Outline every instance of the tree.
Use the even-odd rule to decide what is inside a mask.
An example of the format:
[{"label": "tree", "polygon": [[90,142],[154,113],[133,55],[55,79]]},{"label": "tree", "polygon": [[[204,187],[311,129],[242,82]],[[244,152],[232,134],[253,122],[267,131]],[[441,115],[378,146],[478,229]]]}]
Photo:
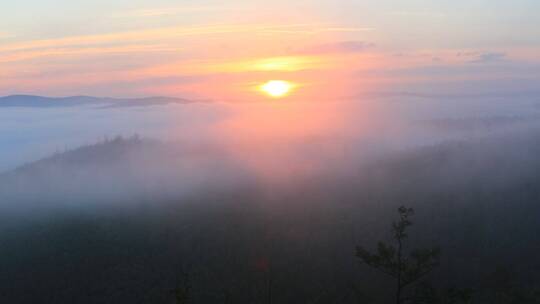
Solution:
[{"label": "tree", "polygon": [[499,304],[517,304],[540,303],[540,291],[525,284],[520,284],[517,274],[509,268],[504,266],[499,266],[491,273],[490,273],[486,282],[486,289],[489,290],[489,294],[487,298],[490,303]]},{"label": "tree", "polygon": [[185,304],[189,303],[190,299],[191,287],[190,277],[188,273],[182,273],[182,280],[178,283],[176,287],[173,291],[175,298],[176,304]]},{"label": "tree", "polygon": [[411,301],[416,304],[451,304],[466,303],[470,303],[472,296],[472,289],[464,289],[450,288],[446,290],[439,290],[435,288],[427,282],[421,282],[415,289],[412,296],[410,298]]},{"label": "tree", "polygon": [[440,250],[438,248],[424,249],[417,249],[410,252],[408,256],[405,254],[404,242],[408,237],[407,228],[412,225],[410,218],[414,213],[413,209],[402,206],[398,208],[399,218],[398,222],[393,222],[392,227],[394,245],[380,242],[378,244],[376,253],[372,253],[360,246],[356,247],[356,256],[361,259],[363,263],[395,279],[396,283],[395,300],[395,304],[401,304],[413,301],[413,297],[404,297],[406,288],[418,282],[432,271],[439,263]]}]

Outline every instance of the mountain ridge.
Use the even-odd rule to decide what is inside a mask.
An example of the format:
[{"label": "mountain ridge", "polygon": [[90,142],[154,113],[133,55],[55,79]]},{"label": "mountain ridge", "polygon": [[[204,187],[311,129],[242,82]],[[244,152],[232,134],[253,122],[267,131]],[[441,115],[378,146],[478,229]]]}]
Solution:
[{"label": "mountain ridge", "polygon": [[199,100],[192,100],[183,98],[159,96],[127,98],[98,97],[81,95],[77,96],[55,97],[51,97],[35,95],[17,94],[17,95],[0,96],[0,108],[16,107],[35,108],[48,108],[69,107],[89,105],[101,106],[106,108],[115,107],[149,106],[172,104],[185,104],[189,103],[200,102]]}]

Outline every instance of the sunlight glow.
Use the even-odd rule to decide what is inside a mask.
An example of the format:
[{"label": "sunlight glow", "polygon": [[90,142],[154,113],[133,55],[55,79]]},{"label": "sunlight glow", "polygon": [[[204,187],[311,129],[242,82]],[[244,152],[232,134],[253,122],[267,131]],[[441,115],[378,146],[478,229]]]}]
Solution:
[{"label": "sunlight glow", "polygon": [[281,57],[257,58],[245,59],[241,59],[234,61],[226,62],[215,64],[211,64],[207,66],[209,72],[221,72],[234,73],[256,71],[269,72],[273,71],[294,72],[327,67],[328,63],[321,58],[316,56],[285,56]]},{"label": "sunlight glow", "polygon": [[315,67],[319,64],[316,59],[308,56],[286,56],[284,57],[277,57],[261,59],[255,61],[250,63],[249,64],[253,70],[262,71],[297,71]]},{"label": "sunlight glow", "polygon": [[267,94],[268,95],[275,98],[278,98],[286,96],[290,93],[294,86],[291,82],[280,80],[271,80],[260,86],[260,90]]}]

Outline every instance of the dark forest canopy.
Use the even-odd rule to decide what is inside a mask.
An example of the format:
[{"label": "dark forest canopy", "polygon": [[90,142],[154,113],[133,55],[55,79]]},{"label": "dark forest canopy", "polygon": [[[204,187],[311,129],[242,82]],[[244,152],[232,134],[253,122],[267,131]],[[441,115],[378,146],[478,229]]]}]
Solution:
[{"label": "dark forest canopy", "polygon": [[[414,207],[416,213],[409,241],[411,247],[441,246],[440,265],[429,274],[429,281],[436,286],[473,289],[476,303],[492,303],[493,297],[507,297],[506,303],[534,303],[540,265],[535,244],[539,244],[538,225],[540,186],[536,173],[540,168],[540,134],[529,130],[510,137],[493,137],[475,141],[461,141],[430,146],[360,164],[351,163],[354,168],[299,181],[294,187],[277,187],[270,191],[239,164],[225,160],[209,146],[203,164],[211,163],[212,179],[202,178],[209,187],[203,191],[175,192],[161,184],[143,191],[136,186],[144,180],[122,178],[127,175],[148,173],[149,155],[171,164],[169,160],[201,155],[201,149],[172,147],[164,143],[136,138],[118,138],[60,154],[23,167],[2,177],[3,195],[19,203],[18,207],[35,212],[17,212],[17,208],[9,208],[3,213],[0,233],[2,254],[0,258],[2,297],[11,303],[170,303],[189,276],[190,303],[249,303],[267,303],[270,292],[273,303],[358,303],[359,297],[381,303],[384,290],[393,286],[383,275],[360,266],[353,253],[356,245],[371,247],[376,241],[389,239],[388,223],[393,220],[396,208],[402,204]],[[78,197],[76,191],[55,196],[69,178],[72,183],[85,182],[78,188],[94,194],[102,202],[93,204],[89,197]],[[137,200],[113,191],[117,187],[137,191]],[[172,173],[156,166],[154,173],[168,178],[185,176]],[[232,172],[238,176],[233,184],[219,184]],[[25,196],[19,196],[14,182],[25,184]],[[111,176],[115,177],[101,184],[94,174]],[[218,171],[214,165],[228,163]],[[158,191],[170,191],[163,196]]]}]

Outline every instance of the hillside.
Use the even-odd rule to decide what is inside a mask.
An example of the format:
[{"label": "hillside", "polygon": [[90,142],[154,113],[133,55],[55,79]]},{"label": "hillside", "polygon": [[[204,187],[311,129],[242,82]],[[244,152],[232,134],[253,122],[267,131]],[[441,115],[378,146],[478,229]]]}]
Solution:
[{"label": "hillside", "polygon": [[[352,250],[356,244],[368,245],[386,237],[394,209],[403,203],[418,210],[410,242],[412,246],[435,243],[442,247],[443,256],[440,267],[431,278],[442,286],[472,287],[479,303],[491,303],[493,292],[492,274],[501,267],[514,274],[504,280],[523,287],[517,291],[522,295],[537,287],[538,275],[535,271],[540,265],[535,244],[540,244],[537,216],[540,212],[540,180],[535,176],[539,169],[540,135],[537,130],[522,130],[512,136],[489,137],[482,140],[440,144],[389,156],[369,164],[357,165],[351,160],[351,169],[300,180],[292,187],[281,188],[265,184],[239,162],[210,147],[191,147],[137,139],[116,139],[70,151],[27,165],[1,178],[4,200],[19,200],[18,205],[31,204],[22,225],[18,213],[3,212],[1,240],[5,251],[0,259],[7,299],[17,303],[36,301],[44,294],[52,301],[86,303],[129,303],[138,302],[169,303],[171,289],[182,280],[182,272],[191,274],[194,303],[218,303],[227,295],[237,303],[255,302],[263,296],[268,274],[261,265],[271,263],[275,298],[284,303],[295,303],[322,298],[339,299],[341,303],[356,303],[351,283],[373,292],[385,288],[385,278],[357,266]],[[185,159],[199,159],[197,165],[186,166]],[[35,287],[30,294],[26,287],[29,282]]]},{"label": "hillside", "polygon": [[121,107],[144,106],[148,106],[172,104],[181,104],[195,102],[187,99],[164,97],[129,98],[122,99],[120,98],[109,98],[85,96],[57,97],[48,97],[28,95],[11,95],[9,96],[0,97],[0,108],[6,107],[43,108],[53,108],[66,107],[85,106],[108,107]]}]

